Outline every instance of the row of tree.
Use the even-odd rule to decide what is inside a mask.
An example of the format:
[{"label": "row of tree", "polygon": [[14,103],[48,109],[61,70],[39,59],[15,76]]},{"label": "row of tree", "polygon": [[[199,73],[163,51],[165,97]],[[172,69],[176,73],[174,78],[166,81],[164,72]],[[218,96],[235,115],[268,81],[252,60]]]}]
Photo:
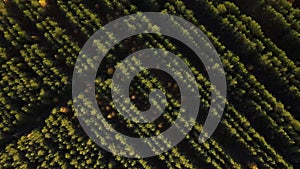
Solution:
[{"label": "row of tree", "polygon": [[[36,28],[51,47],[46,49],[38,44],[19,45],[25,41],[21,37],[29,37],[13,19],[6,26],[2,26],[1,31],[6,32],[6,40],[14,43],[13,46],[20,48],[20,55],[22,59],[6,57],[6,50],[2,48],[3,57],[9,61],[1,66],[8,72],[0,83],[5,86],[1,92],[1,102],[6,109],[1,116],[6,121],[0,125],[2,131],[9,131],[10,125],[24,120],[21,110],[12,111],[17,107],[13,103],[25,102],[21,109],[26,113],[32,112],[30,108],[47,102],[53,93],[58,92],[67,93],[62,89],[70,84],[69,80],[70,72],[65,72],[64,66],[73,68],[78,53],[80,48],[69,32],[58,24],[55,19],[47,16],[45,6],[41,6],[40,3],[15,0],[14,2],[32,22],[36,23]],[[227,137],[234,138],[239,148],[244,148],[261,165],[267,167],[287,167],[291,165],[267,143],[264,138],[270,136],[263,131],[263,137],[251,127],[249,121],[241,113],[246,112],[246,117],[251,119],[253,111],[259,115],[272,132],[271,136],[279,136],[274,139],[287,145],[287,151],[283,153],[285,157],[289,157],[297,153],[297,134],[299,125],[274,97],[246,70],[244,65],[239,60],[238,56],[234,55],[223,46],[212,33],[206,31],[204,27],[198,24],[197,19],[193,16],[193,12],[187,9],[182,1],[173,1],[162,5],[166,7],[163,11],[183,16],[197,25],[207,34],[221,54],[222,61],[227,72],[234,103],[240,104],[242,100],[249,100],[237,108],[243,111],[238,112],[229,102],[222,123]],[[6,147],[5,152],[0,153],[2,166],[7,167],[45,167],[78,168],[89,167],[112,168],[125,167],[150,168],[155,165],[151,160],[139,159],[127,159],[116,156],[110,156],[86,138],[76,122],[71,110],[71,115],[59,113],[55,108],[41,131],[34,131],[30,134],[21,138],[16,145],[11,144]],[[242,166],[232,158],[214,138],[203,144],[198,143],[198,137],[201,130],[201,125],[197,123],[193,134],[186,135],[186,142],[196,151],[191,154],[196,154],[198,158],[203,158],[206,164],[215,168],[238,168]],[[146,39],[145,48],[154,47],[168,50],[182,57],[191,68],[199,84],[199,89],[202,97],[201,102],[209,109],[209,102],[210,84],[208,79],[203,76],[180,49],[168,39],[162,36],[144,35],[139,35],[136,40],[131,41],[119,46],[118,50],[124,50],[135,51],[134,45]],[[79,29],[86,38],[101,26],[100,20],[81,1],[65,3],[59,0],[58,5],[60,10],[65,14],[71,25]],[[264,48],[264,39],[259,28],[251,19],[237,15],[227,14],[225,10],[237,11],[235,6],[229,3],[223,3],[212,9],[220,16],[226,17],[228,24],[235,24],[244,39],[249,40],[248,36],[255,36],[255,43],[261,40],[260,49]],[[195,168],[199,165],[199,161],[184,153],[184,148],[179,146],[159,156],[155,160],[169,167],[186,168]],[[158,134],[166,123],[154,125],[133,124],[130,120],[124,120],[120,115],[116,115],[113,102],[109,102],[109,105],[105,106],[107,120],[114,120],[126,123],[126,127],[141,137]],[[105,1],[103,8],[115,9],[113,16],[118,17],[136,12],[140,8],[127,1]],[[139,82],[132,85],[138,86],[137,92],[141,94],[146,92],[143,87],[150,89],[152,85],[162,88],[162,82],[155,77],[147,78],[139,76]],[[164,121],[171,124],[177,116],[175,108],[181,105],[170,93],[167,97],[170,101],[167,113],[163,117]],[[110,81],[101,79],[96,83],[99,87],[97,91],[102,94],[97,96],[102,102],[108,99],[102,95],[109,95]],[[102,77],[110,78],[114,70],[110,68],[103,71],[107,74]],[[111,64],[117,62],[122,58],[109,55]],[[277,65],[285,62],[276,59],[271,61]],[[48,49],[57,55],[47,57]],[[293,164],[297,163],[296,158],[287,160]],[[101,128],[99,128],[99,138],[106,138],[101,133]],[[19,78],[13,84],[9,78]],[[250,31],[257,32],[252,34],[246,31],[250,26]],[[118,128],[124,127],[123,125],[113,124]],[[152,148],[159,147],[159,143],[154,144]],[[24,36],[19,36],[17,32],[23,32]],[[68,106],[72,107],[73,102],[69,101]],[[78,16],[82,21],[74,21]],[[286,79],[288,83],[294,81],[290,79]],[[266,140],[274,142],[272,138]],[[144,73],[149,76],[149,71]],[[119,140],[122,145],[124,140]],[[14,41],[13,37],[19,37]],[[233,10],[226,5],[232,6]],[[133,100],[136,95],[131,96]],[[266,57],[267,61],[271,57]]]},{"label": "row of tree", "polygon": [[[277,1],[276,2],[265,0],[257,0],[250,3],[241,3],[240,1],[232,0],[240,9],[241,11],[255,19],[262,27],[264,33],[270,37],[280,48],[285,50],[291,60],[297,62],[298,60],[297,56],[300,54],[300,51],[298,47],[300,43],[299,33],[299,10],[290,6],[288,9],[286,3],[282,3],[283,0]],[[276,25],[276,29],[272,29],[274,25]],[[285,12],[288,11],[288,13]]]},{"label": "row of tree", "polygon": [[[47,23],[47,22],[51,24],[53,25],[54,22],[52,20],[52,24],[50,21],[51,20],[45,20],[48,22],[42,21],[40,21],[41,23],[41,25],[45,26],[47,28],[52,28],[48,26]],[[54,35],[55,38],[58,38],[58,36],[56,36],[54,31],[51,31],[50,29],[48,30],[51,34],[52,32],[52,37]],[[39,30],[40,29],[43,30],[41,28],[43,27],[41,26],[37,26]],[[39,25],[39,21],[38,22],[37,20],[37,25]],[[41,17],[37,17],[38,15],[34,17],[39,18]],[[35,13],[33,10],[31,13]],[[30,11],[28,10],[23,10],[26,11]],[[77,51],[72,51],[75,52]],[[47,17],[46,19],[48,19]]]},{"label": "row of tree", "polygon": [[[269,96],[265,99],[262,99],[268,102],[269,100],[274,101],[276,101],[274,97],[271,99],[272,98],[270,94],[255,80],[254,75],[249,77],[249,73],[248,72],[242,64],[240,63],[238,58],[230,53],[227,52],[227,54],[225,53],[224,59],[221,54],[221,56],[226,72],[230,74],[234,73],[232,78],[232,83],[230,83],[230,87],[231,85],[233,86],[233,90],[236,90],[236,87],[238,87],[242,85],[250,87],[250,86],[241,81],[248,81],[253,86],[250,90],[250,88],[246,88],[238,92],[240,97],[242,98],[238,98],[235,100],[239,102],[242,100],[250,100],[245,98],[248,94],[245,93],[245,91],[249,91],[250,92],[254,90],[252,89],[259,89],[259,93],[264,93],[264,96]],[[215,46],[219,52],[222,52],[221,48],[224,48],[219,44],[221,43],[216,43],[216,39],[211,36],[209,36],[209,37],[215,45]],[[288,125],[297,123],[296,119],[295,121],[290,115],[291,122],[285,122],[284,126],[285,125]],[[296,131],[291,130],[293,140],[297,140],[296,130]],[[247,103],[246,105],[244,101],[243,104],[243,111],[244,111],[248,112]],[[241,82],[240,83],[236,83],[236,77],[239,77]],[[251,100],[261,96],[256,94],[254,97],[251,97]],[[291,146],[290,144],[291,150],[296,145],[292,142]],[[280,105],[280,103],[274,104],[274,102],[273,101],[271,108],[276,105]],[[265,103],[260,101],[263,101],[259,99],[258,104]],[[235,65],[227,65],[231,62]],[[299,125],[293,125],[296,127],[292,127],[295,129]],[[251,109],[251,116],[253,116],[253,112]],[[278,120],[275,121],[281,122],[283,120]],[[270,121],[269,123],[273,124],[275,123]],[[226,57],[228,60],[227,62],[225,59]],[[232,68],[234,68],[237,70],[232,70]],[[237,73],[241,74],[242,76],[238,75]],[[291,138],[287,137],[289,141]],[[207,31],[204,32],[208,35]],[[282,116],[283,119],[286,116]],[[281,111],[275,110],[276,111],[280,112]],[[289,128],[291,127],[287,127],[287,129]],[[172,11],[167,11],[170,12]],[[231,69],[226,69],[229,68]],[[250,80],[245,80],[248,79]]]}]

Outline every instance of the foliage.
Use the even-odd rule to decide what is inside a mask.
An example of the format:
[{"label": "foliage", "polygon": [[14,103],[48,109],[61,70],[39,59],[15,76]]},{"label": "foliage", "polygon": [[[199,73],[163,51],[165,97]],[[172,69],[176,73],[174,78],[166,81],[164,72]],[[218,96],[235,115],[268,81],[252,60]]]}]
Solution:
[{"label": "foliage", "polygon": [[[46,0],[33,1],[19,0],[8,0],[0,3],[0,63],[1,67],[0,96],[0,166],[4,168],[299,168],[300,160],[300,128],[299,117],[300,85],[299,50],[294,47],[299,47],[299,10],[284,0],[273,1],[269,0],[255,0],[253,5],[248,5],[235,0],[227,1],[219,1],[197,0],[193,1],[177,0],[162,1],[148,0],[144,3],[125,0],[82,1],[84,0],[66,1],[60,0],[56,1]],[[198,60],[194,61],[194,53],[173,39],[161,35],[143,34],[126,39],[112,49],[105,58],[103,68],[98,70],[95,85],[96,98],[106,120],[115,128],[124,133],[138,137],[148,137],[159,134],[168,128],[178,116],[179,98],[180,94],[177,84],[165,75],[148,70],[143,71],[134,78],[130,88],[130,100],[140,107],[148,107],[147,94],[153,86],[165,91],[168,103],[164,113],[156,122],[144,124],[138,124],[124,118],[117,112],[110,96],[111,80],[117,63],[133,52],[146,48],[158,48],[167,50],[177,55],[189,66],[197,81],[200,97],[199,119],[183,141],[169,151],[154,157],[143,159],[130,159],[113,155],[102,149],[92,142],[83,131],[75,117],[71,94],[71,83],[72,73],[80,48],[93,33],[111,20],[140,11],[150,11],[162,11],[179,16],[191,22],[206,34],[218,52],[226,73],[228,92],[225,111],[220,124],[213,137],[203,144],[198,143],[198,137],[202,130],[202,124],[211,102],[210,98],[211,86],[205,70]],[[155,150],[161,144],[156,142],[154,144],[146,143]],[[271,31],[265,23],[275,25]],[[90,62],[82,67],[93,66],[94,62]],[[282,39],[278,40],[275,34],[279,32]],[[106,143],[106,136],[101,136],[102,141]],[[123,140],[119,140],[122,145],[127,146]],[[190,82],[188,80],[183,82],[188,86]],[[178,33],[187,33],[183,29]],[[129,73],[124,69],[123,74]],[[258,16],[265,16],[264,20]],[[100,131],[103,126],[98,126]]]}]

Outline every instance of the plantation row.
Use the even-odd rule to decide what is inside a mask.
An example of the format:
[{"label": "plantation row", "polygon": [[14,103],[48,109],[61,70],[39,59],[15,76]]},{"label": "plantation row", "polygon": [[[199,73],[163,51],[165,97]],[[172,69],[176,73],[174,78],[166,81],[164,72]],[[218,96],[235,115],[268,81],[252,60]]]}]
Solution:
[{"label": "plantation row", "polygon": [[[252,85],[255,79],[252,78],[254,77],[247,77],[247,75],[245,75],[241,77],[241,81],[245,81],[245,79],[249,79],[248,83]],[[259,99],[259,96],[263,94],[261,93],[265,93],[265,90],[260,90],[264,92],[259,92],[260,94],[253,93],[253,96],[255,97],[251,97],[251,100],[254,99]],[[237,85],[238,84],[240,85],[245,83],[239,83],[236,82],[237,80],[236,78],[241,76],[237,76],[236,73],[233,77],[235,78],[233,79],[235,82],[233,84]],[[237,92],[234,98],[236,98],[236,95],[240,95],[243,94],[243,92],[245,96],[249,95],[242,91],[237,91]],[[250,87],[249,84],[245,91],[249,92],[254,90],[253,89],[253,88],[255,89],[258,87],[252,87],[252,88],[250,91],[249,88]],[[245,68],[242,68],[242,65],[238,63],[238,65],[236,66],[240,67],[240,70],[244,70],[242,72],[247,72]],[[296,142],[298,142],[297,139],[298,138],[297,133],[297,132],[300,129],[296,130],[296,133],[294,131],[294,135],[297,137],[294,139],[296,139]],[[263,100],[258,100],[258,104],[265,103],[262,105],[266,105],[266,102],[263,102]],[[250,112],[248,105],[246,108],[246,106],[241,110],[245,111],[249,110]],[[250,100],[250,99],[246,99],[244,95],[244,98],[242,99],[237,98],[237,101],[244,100]],[[232,59],[233,58],[232,54],[231,54],[228,56]],[[270,104],[273,105],[271,108],[276,106],[276,104]],[[242,71],[233,71],[234,73],[239,72],[241,72]],[[268,99],[265,100],[275,100],[270,98]],[[273,123],[271,123],[272,124],[271,126],[277,125]],[[267,110],[270,109],[270,105],[265,108],[269,107]],[[218,45],[215,45],[216,49]],[[265,95],[268,96],[270,96],[270,94]],[[259,109],[256,109],[256,111],[259,111]],[[223,61],[224,66],[226,66],[224,63]],[[234,89],[236,90],[236,86]],[[254,107],[258,107],[256,106],[254,105]],[[269,119],[272,121],[274,120]],[[212,42],[214,42],[213,39]],[[221,53],[220,50],[219,53]],[[227,62],[228,61],[224,62],[227,63]],[[246,84],[245,84],[246,86],[248,85]],[[245,104],[246,103],[242,104],[245,105]],[[295,121],[296,123],[298,122],[296,121]],[[234,66],[229,66],[232,67]],[[229,73],[228,71],[227,73]],[[259,88],[261,88],[260,86]],[[248,87],[248,91],[247,89]],[[266,106],[262,106],[264,107]],[[294,127],[296,127],[297,125]],[[221,58],[222,60],[222,57]],[[225,68],[226,70],[226,67]]]},{"label": "plantation row", "polygon": [[[297,47],[299,44],[299,9],[295,9],[290,7],[286,2],[278,1],[270,3],[266,0],[258,0],[251,3],[240,3],[240,1],[232,1],[237,5],[248,15],[254,18],[266,31],[264,31],[267,35],[283,49],[289,54],[289,58],[295,61],[299,62],[298,56],[300,51]],[[272,29],[272,25],[276,25],[276,29]],[[286,12],[287,9],[290,12]],[[253,12],[258,11],[260,12]]]},{"label": "plantation row", "polygon": [[[265,74],[263,77],[257,76],[259,81],[263,82],[272,93],[283,101],[288,101],[290,105],[288,106],[295,108],[293,114],[298,117],[297,113],[299,98],[299,80],[297,80],[295,74],[291,73],[296,71],[296,67],[292,61],[288,59],[284,52],[277,48],[269,39],[265,38],[258,24],[251,20],[251,18],[239,13],[238,8],[231,3],[218,4],[216,8],[210,3],[199,1],[198,7],[199,6],[215,19],[216,23],[220,23],[220,30],[217,31],[222,33],[222,40],[224,40],[226,44],[231,45],[233,41],[237,42],[241,45],[234,45],[232,49],[235,53],[239,54],[241,60],[250,67],[257,65],[255,69],[249,70],[255,75]],[[279,84],[278,82],[276,86],[268,81],[270,80],[281,79]],[[234,39],[230,38],[226,38],[227,36],[234,37]]]},{"label": "plantation row", "polygon": [[[35,27],[29,28],[5,10],[1,10],[1,21],[0,30],[3,34],[4,41],[0,43],[1,61],[1,108],[0,140],[3,147],[1,154],[1,166],[19,168],[52,168],[56,167],[67,168],[152,168],[156,167],[179,168],[239,168],[247,166],[249,162],[254,162],[262,168],[291,168],[299,164],[300,125],[297,114],[299,107],[297,103],[300,99],[297,59],[285,53],[286,48],[280,49],[281,45],[274,44],[262,28],[250,17],[242,13],[234,3],[217,1],[211,2],[199,0],[192,3],[173,0],[169,1],[149,2],[150,5],[158,6],[160,11],[183,17],[199,27],[212,42],[219,54],[225,70],[228,83],[228,100],[224,114],[216,135],[203,144],[198,143],[198,138],[202,130],[202,124],[197,122],[193,129],[178,146],[167,152],[157,156],[145,159],[129,159],[112,155],[98,147],[84,134],[75,118],[70,97],[71,74],[83,40],[77,37],[87,39],[100,27],[114,18],[138,12],[143,8],[130,1],[103,1],[99,2],[71,1],[59,1],[44,8],[38,1],[11,0],[10,5],[15,7]],[[191,54],[165,36],[143,34],[126,43],[116,46],[112,54],[108,54],[107,59],[108,65],[101,71],[102,75],[96,79],[96,96],[103,107],[108,121],[112,119],[112,125],[124,131],[129,130],[139,137],[149,136],[159,134],[164,127],[173,123],[178,113],[176,108],[181,106],[171,93],[166,95],[169,102],[160,124],[137,124],[123,118],[117,112],[112,101],[106,103],[110,95],[112,67],[130,52],[145,48],[158,48],[170,51],[183,59],[196,77],[201,98],[201,111],[209,110],[211,86],[204,72],[198,69],[198,65],[189,58]],[[297,22],[298,10],[288,5],[284,8],[278,8],[279,4],[257,1],[272,10],[279,13],[277,24],[290,32],[293,39],[287,43],[295,44],[299,33]],[[144,94],[154,86],[164,90],[163,82],[152,75],[150,71],[145,71],[142,76],[137,76],[138,82],[131,85],[138,87],[135,91],[137,96]],[[47,115],[44,126],[32,130],[35,126],[27,125],[35,120],[32,116],[39,117],[42,122]],[[63,104],[72,110],[64,114],[55,107]],[[233,151],[226,142],[222,142],[222,138],[229,138],[236,144]],[[211,24],[200,19],[206,16],[221,28],[213,29]],[[160,141],[149,145],[154,150],[160,147]],[[101,136],[101,127],[96,131],[104,143],[107,138]],[[60,13],[53,15],[49,10],[54,8]],[[18,138],[18,142],[6,143],[13,138]],[[30,29],[34,29],[37,35],[31,35]],[[228,41],[238,42],[238,47]],[[142,41],[144,46],[136,47]],[[128,146],[124,142],[120,140],[124,147]],[[273,82],[266,82],[269,77]],[[123,56],[115,55],[124,52]],[[28,128],[23,132],[21,127]],[[238,154],[245,153],[243,158]],[[186,86],[191,82],[185,81]],[[275,82],[277,86],[270,86]],[[56,97],[66,97],[66,99]]]}]

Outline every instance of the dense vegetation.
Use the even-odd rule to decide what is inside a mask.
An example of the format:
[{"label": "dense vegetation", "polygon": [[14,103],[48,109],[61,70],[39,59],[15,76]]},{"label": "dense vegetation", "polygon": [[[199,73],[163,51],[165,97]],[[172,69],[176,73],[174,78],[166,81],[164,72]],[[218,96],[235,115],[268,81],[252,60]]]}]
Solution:
[{"label": "dense vegetation", "polygon": [[[221,168],[300,168],[300,58],[300,18],[299,1],[273,0],[230,0],[226,1],[218,0],[147,0],[143,1],[123,0],[93,0],[89,1],[79,0],[66,1],[60,0],[2,0],[0,4],[0,68],[0,168]],[[154,87],[166,90],[168,103],[165,113],[153,123],[137,124],[125,119],[116,111],[110,95],[111,79],[117,63],[133,52],[147,48],[156,48],[165,49],[182,58],[191,69],[197,81],[201,99],[200,114],[196,124],[183,141],[169,151],[155,157],[132,159],[113,155],[97,146],[84,132],[75,116],[71,93],[72,75],[75,63],[81,48],[89,37],[102,26],[113,20],[140,11],[152,11],[172,14],[182,17],[197,26],[209,38],[216,49],[223,64],[227,80],[227,102],[221,122],[212,137],[201,145],[197,140],[210,105],[210,81],[202,64],[188,47],[169,37],[151,34],[141,34],[124,40],[110,51],[101,65],[95,81],[97,99],[99,107],[109,123],[120,132],[136,137],[142,137],[154,135],[166,130],[176,118],[180,95],[176,82],[167,74],[147,69],[135,77],[130,88],[131,101],[143,110],[149,107],[147,92]]]}]

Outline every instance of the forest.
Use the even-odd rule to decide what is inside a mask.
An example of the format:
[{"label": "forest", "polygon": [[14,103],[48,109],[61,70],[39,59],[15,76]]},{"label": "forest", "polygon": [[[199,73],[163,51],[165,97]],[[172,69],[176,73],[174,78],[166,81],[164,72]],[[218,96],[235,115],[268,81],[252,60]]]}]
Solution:
[{"label": "forest", "polygon": [[[165,169],[204,169],[208,168],[217,169],[271,169],[300,168],[300,14],[300,1],[294,0],[141,0],[74,0],[70,1],[56,0],[0,0],[0,152],[0,169],[47,168],[59,169],[86,168],[121,169],[126,168]],[[205,67],[190,48],[174,38],[156,34],[140,34],[121,41],[110,50],[101,63],[94,82],[96,100],[103,117],[117,131],[132,137],[149,137],[160,134],[172,126],[177,117],[180,104],[180,89],[175,80],[168,74],[160,71],[148,69],[139,73],[133,78],[129,89],[130,101],[141,110],[147,110],[151,105],[149,101],[149,93],[152,88],[162,89],[166,94],[167,105],[162,116],[150,123],[136,123],[123,117],[117,110],[111,95],[111,84],[116,65],[130,54],[143,49],[156,48],[171,52],[180,58],[188,65],[196,80],[200,98],[199,113],[195,124],[190,132],[176,146],[165,152],[155,156],[144,158],[128,158],[108,152],[99,146],[85,133],[76,116],[72,91],[72,77],[77,58],[86,41],[98,30],[115,19],[141,12],[158,12],[175,15],[189,21],[205,34],[217,51],[226,75],[227,93],[224,111],[219,124],[212,136],[202,144],[198,139],[210,107],[212,86]],[[161,143],[155,143],[154,147],[159,147]],[[125,144],[122,139],[119,144]],[[185,29],[178,33],[185,33]],[[185,82],[188,86],[190,81]]]}]

